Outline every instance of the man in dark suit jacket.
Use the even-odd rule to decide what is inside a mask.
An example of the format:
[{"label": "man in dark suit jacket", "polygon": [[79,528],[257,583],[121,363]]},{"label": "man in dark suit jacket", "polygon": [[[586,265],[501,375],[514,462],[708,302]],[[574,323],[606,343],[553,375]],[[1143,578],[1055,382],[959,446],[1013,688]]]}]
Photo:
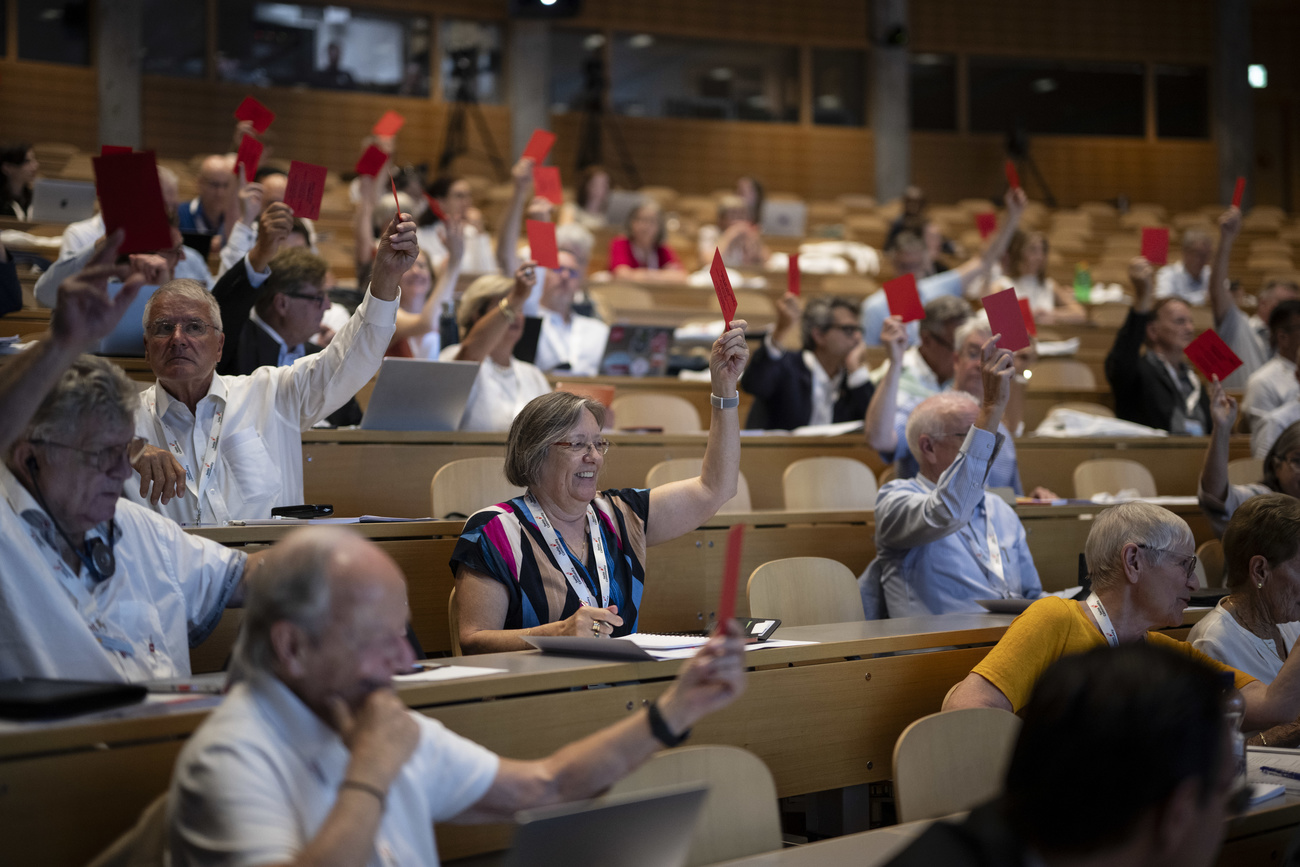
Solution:
[{"label": "man in dark suit jacket", "polygon": [[[1190,308],[1182,299],[1171,297],[1155,302],[1151,265],[1140,256],[1131,264],[1129,272],[1137,297],[1105,361],[1105,371],[1114,396],[1117,417],[1176,434],[1207,435],[1211,429],[1208,393],[1185,358],[1184,350],[1196,335]],[[1144,343],[1148,349],[1145,354],[1140,353]]]},{"label": "man in dark suit jacket", "polygon": [[[755,399],[746,423],[746,428],[790,430],[804,425],[863,420],[873,389],[863,358],[865,349],[858,307],[845,299],[827,296],[814,300],[802,311],[799,297],[789,293],[778,303],[776,328],[764,339],[764,346],[755,353],[740,383]],[[797,322],[801,326],[803,351],[790,353],[781,346]]]}]

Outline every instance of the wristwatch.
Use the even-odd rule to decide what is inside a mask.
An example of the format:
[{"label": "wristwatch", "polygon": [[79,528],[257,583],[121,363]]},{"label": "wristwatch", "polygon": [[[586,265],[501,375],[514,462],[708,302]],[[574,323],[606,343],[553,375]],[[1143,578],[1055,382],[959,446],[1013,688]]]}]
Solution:
[{"label": "wristwatch", "polygon": [[715,394],[710,394],[710,402],[713,407],[719,409],[733,409],[739,407],[740,399],[738,394],[732,397],[720,397]]}]

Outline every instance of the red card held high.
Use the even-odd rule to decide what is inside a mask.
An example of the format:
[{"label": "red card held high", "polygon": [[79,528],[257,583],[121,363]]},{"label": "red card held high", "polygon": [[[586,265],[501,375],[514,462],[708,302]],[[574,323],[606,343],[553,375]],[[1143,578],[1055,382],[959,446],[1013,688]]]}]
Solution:
[{"label": "red card held high", "polygon": [[260,141],[246,134],[241,140],[233,173],[238,176],[239,165],[244,165],[244,176],[246,181],[252,181],[257,170],[264,147]]},{"label": "red card held high", "polygon": [[909,273],[888,281],[883,286],[891,315],[898,316],[904,323],[924,319],[925,311],[920,299],[915,276]]},{"label": "red card held high", "polygon": [[995,213],[989,212],[975,214],[975,222],[981,239],[986,239],[995,232],[997,225],[997,217]]},{"label": "red card held high", "polygon": [[1185,348],[1185,356],[1194,363],[1207,379],[1217,376],[1222,381],[1244,363],[1225,342],[1211,329],[1203,332]]},{"label": "red card held high", "polygon": [[719,628],[734,616],[736,595],[738,586],[745,525],[736,523],[728,533],[726,558],[725,558],[721,592],[716,615],[716,622]]},{"label": "red card held high", "polygon": [[536,165],[533,170],[533,177],[537,195],[546,199],[556,205],[561,205],[564,201],[559,168]]},{"label": "red card held high", "polygon": [[1232,206],[1240,209],[1243,197],[1246,181],[1245,176],[1238,176],[1235,185],[1232,202]]},{"label": "red card held high", "polygon": [[788,274],[788,291],[797,296],[801,295],[799,262],[799,253],[793,253],[789,255]]},{"label": "red card held high", "polygon": [[126,231],[119,253],[150,252],[169,249],[173,246],[170,226],[159,182],[155,157],[152,152],[102,155],[92,158],[97,196],[99,200],[106,233],[110,234],[121,227]]},{"label": "red card held high", "polygon": [[997,346],[1016,352],[1027,347],[1031,343],[1019,302],[1014,289],[1009,289],[986,296],[982,300],[983,306],[988,316],[992,333],[1000,336]]},{"label": "red card held high", "polygon": [[395,183],[395,179],[390,175],[390,183],[395,205],[395,214],[400,217],[401,211],[401,204]]},{"label": "red card held high", "polygon": [[403,115],[393,110],[389,110],[380,118],[372,129],[372,133],[377,136],[384,137],[389,137],[394,136],[401,130],[405,123],[405,119]]},{"label": "red card held high", "polygon": [[1006,176],[1009,186],[1013,189],[1017,189],[1021,187],[1020,181],[1016,167],[1013,161],[1009,159],[1005,161],[1005,170]]},{"label": "red card held high", "polygon": [[326,167],[291,160],[283,202],[292,209],[294,216],[300,219],[318,219],[327,175]]},{"label": "red card held high", "polygon": [[544,268],[559,269],[557,244],[554,223],[534,220],[526,220],[526,226],[531,258]]},{"label": "red card held high", "polygon": [[133,149],[128,146],[121,146],[104,144],[101,148],[101,155],[109,155],[126,153],[127,154],[131,153]]},{"label": "red card held high", "polygon": [[373,177],[377,176],[389,157],[382,149],[372,144],[363,153],[355,165],[355,170],[358,175]]},{"label": "red card held high", "polygon": [[710,269],[710,273],[715,290],[724,318],[727,330],[731,329],[731,323],[737,308],[738,304],[719,250],[715,249],[715,254]]},{"label": "red card held high", "polygon": [[1168,262],[1169,237],[1169,228],[1158,227],[1156,228],[1143,228],[1141,236],[1141,255],[1153,265],[1161,266]]},{"label": "red card held high", "polygon": [[426,192],[425,199],[431,211],[437,219],[446,222],[446,215],[439,204],[437,200]]},{"label": "red card held high", "polygon": [[234,116],[239,120],[246,120],[252,122],[255,131],[259,134],[264,134],[276,117],[268,108],[253,97],[247,96],[236,110]]},{"label": "red card held high", "polygon": [[1018,302],[1025,325],[1029,335],[1036,336],[1036,323],[1034,319],[1029,299],[1025,298],[1019,298]]},{"label": "red card held high", "polygon": [[535,164],[539,165],[544,162],[556,138],[555,134],[543,129],[537,129],[533,133],[526,147],[521,156],[532,158]]}]

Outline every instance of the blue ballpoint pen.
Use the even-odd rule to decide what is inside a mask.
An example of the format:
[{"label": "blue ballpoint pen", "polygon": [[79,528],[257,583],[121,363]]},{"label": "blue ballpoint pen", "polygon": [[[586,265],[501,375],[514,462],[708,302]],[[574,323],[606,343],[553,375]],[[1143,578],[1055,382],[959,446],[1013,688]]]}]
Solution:
[{"label": "blue ballpoint pen", "polygon": [[1300,780],[1300,773],[1285,770],[1269,766],[1261,766],[1260,769],[1263,773],[1288,779],[1295,780]]}]

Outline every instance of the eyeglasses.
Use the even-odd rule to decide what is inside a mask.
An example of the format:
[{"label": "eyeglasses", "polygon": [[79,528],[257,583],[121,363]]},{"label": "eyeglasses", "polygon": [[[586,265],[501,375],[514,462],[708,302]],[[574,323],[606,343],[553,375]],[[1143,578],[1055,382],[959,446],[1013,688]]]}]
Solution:
[{"label": "eyeglasses", "polygon": [[84,449],[50,440],[30,440],[33,445],[55,446],[80,453],[88,466],[99,472],[106,472],[120,465],[121,460],[125,457],[129,465],[133,464],[141,456],[147,443],[144,438],[136,437],[124,444],[110,446],[94,451]]},{"label": "eyeglasses", "polygon": [[218,327],[198,319],[182,320],[172,320],[160,319],[150,323],[146,330],[149,337],[154,338],[170,338],[179,326],[185,337],[196,339],[204,337],[209,330],[220,331]]},{"label": "eyeglasses", "polygon": [[562,266],[553,270],[559,275],[567,279],[577,279],[580,275],[579,269]]},{"label": "eyeglasses", "polygon": [[1169,549],[1156,548],[1142,543],[1138,543],[1138,547],[1152,552],[1168,554],[1177,559],[1176,562],[1180,562],[1185,572],[1185,577],[1190,578],[1194,573],[1198,558],[1195,554],[1191,555],[1187,555],[1180,552]]},{"label": "eyeglasses", "polygon": [[297,299],[308,300],[319,306],[324,306],[330,303],[328,294],[317,294],[298,292],[284,292],[283,294],[288,297]]},{"label": "eyeglasses", "polygon": [[862,334],[863,330],[862,325],[850,324],[833,324],[826,326],[826,330],[836,329],[848,336],[856,336]]},{"label": "eyeglasses", "polygon": [[1275,460],[1287,464],[1293,472],[1300,473],[1300,454],[1293,454],[1285,456],[1277,456]]},{"label": "eyeglasses", "polygon": [[601,455],[607,454],[611,444],[608,440],[603,439],[592,442],[556,442],[551,445],[565,448],[572,453],[585,455],[589,449],[593,449]]}]

